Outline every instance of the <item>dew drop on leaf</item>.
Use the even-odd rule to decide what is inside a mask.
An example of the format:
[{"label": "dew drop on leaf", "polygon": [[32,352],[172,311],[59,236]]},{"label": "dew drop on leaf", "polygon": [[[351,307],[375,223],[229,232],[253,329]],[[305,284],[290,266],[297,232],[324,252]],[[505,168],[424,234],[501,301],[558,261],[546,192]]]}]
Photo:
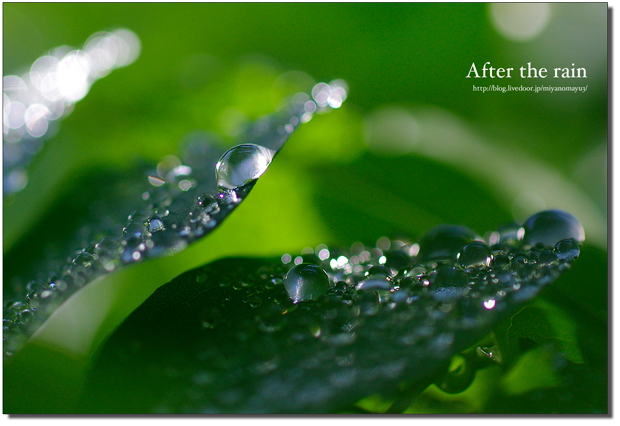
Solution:
[{"label": "dew drop on leaf", "polygon": [[446,259],[453,260],[460,249],[465,245],[476,240],[482,241],[482,238],[475,234],[473,231],[466,227],[458,225],[451,225],[447,224],[437,226],[431,229],[420,241],[420,250],[418,256],[424,260],[433,260]]},{"label": "dew drop on leaf", "polygon": [[537,263],[541,264],[542,265],[549,265],[556,264],[558,260],[557,256],[553,251],[548,249],[545,249],[538,254]]},{"label": "dew drop on leaf", "polygon": [[218,308],[211,306],[212,307],[207,307],[202,310],[199,315],[200,317],[200,322],[202,326],[207,329],[212,329],[216,327],[222,320],[222,313]]},{"label": "dew drop on leaf", "polygon": [[329,279],[325,271],[318,266],[311,264],[306,264],[302,263],[292,268],[286,275],[284,279],[284,287],[294,303],[306,300],[312,300],[325,293],[329,288]]},{"label": "dew drop on leaf", "polygon": [[153,233],[162,230],[164,227],[163,221],[159,218],[157,217],[153,217],[149,219],[148,224],[148,228],[149,232]]},{"label": "dew drop on leaf", "polygon": [[497,231],[499,236],[498,241],[500,243],[516,243],[519,239],[519,231],[521,227],[518,223],[514,222],[510,222],[512,223],[507,223],[498,227]]},{"label": "dew drop on leaf", "polygon": [[550,210],[537,213],[527,219],[523,225],[525,231],[524,236],[524,243],[531,246],[534,246],[539,243],[552,247],[562,240],[569,239],[574,239],[579,245],[583,242],[585,238],[583,227],[575,217],[565,212],[558,210]]},{"label": "dew drop on leaf", "polygon": [[358,284],[357,289],[360,290],[390,290],[392,284],[388,280],[386,276],[381,274],[374,274],[370,275]]},{"label": "dew drop on leaf", "polygon": [[466,268],[488,267],[491,263],[492,257],[491,251],[487,245],[479,241],[475,241],[466,245],[457,253],[457,261],[461,267]]},{"label": "dew drop on leaf", "polygon": [[574,240],[569,239],[558,242],[554,249],[554,250],[559,260],[573,260],[579,256],[580,250],[578,244]]},{"label": "dew drop on leaf", "polygon": [[267,169],[275,153],[275,152],[262,146],[251,144],[243,144],[234,147],[224,153],[216,165],[216,174],[218,187],[222,190],[236,189],[260,177]]}]

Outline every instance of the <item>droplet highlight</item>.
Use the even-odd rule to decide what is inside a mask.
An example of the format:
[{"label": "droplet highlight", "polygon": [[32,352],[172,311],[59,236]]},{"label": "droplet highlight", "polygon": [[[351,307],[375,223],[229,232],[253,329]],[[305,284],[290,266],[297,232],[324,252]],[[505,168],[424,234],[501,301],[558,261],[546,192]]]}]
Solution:
[{"label": "droplet highlight", "polygon": [[329,278],[323,269],[315,265],[302,263],[292,268],[286,275],[284,279],[284,287],[294,303],[309,300],[315,300],[321,295],[327,292],[329,288]]},{"label": "droplet highlight", "polygon": [[457,254],[457,261],[462,268],[480,268],[487,267],[490,265],[492,258],[492,254],[490,248],[485,244],[481,242],[475,241],[464,246]]},{"label": "droplet highlight", "polygon": [[216,175],[218,187],[222,190],[229,190],[238,188],[247,184],[254,180],[258,179],[267,169],[273,158],[275,152],[262,146],[253,144],[242,144],[232,148],[224,154],[222,156],[216,165]]}]

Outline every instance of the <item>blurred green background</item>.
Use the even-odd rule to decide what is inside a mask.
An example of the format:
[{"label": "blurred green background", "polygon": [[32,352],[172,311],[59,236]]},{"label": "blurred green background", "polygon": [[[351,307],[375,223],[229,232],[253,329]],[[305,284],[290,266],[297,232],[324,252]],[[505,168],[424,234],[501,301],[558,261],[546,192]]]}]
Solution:
[{"label": "blurred green background", "polygon": [[[66,320],[48,328],[47,345],[25,352],[14,376],[46,383],[64,381],[66,389],[79,389],[80,372],[106,334],[157,287],[187,269],[227,255],[276,256],[320,244],[349,245],[356,241],[373,244],[380,236],[417,238],[439,223],[460,223],[481,234],[511,220],[521,221],[536,211],[555,207],[569,212],[582,222],[587,239],[580,259],[557,285],[582,308],[607,320],[607,4],[520,5],[514,10],[501,5],[469,4],[49,4],[3,4],[4,75],[23,75],[37,58],[58,45],[80,46],[96,31],[128,28],[140,38],[141,52],[136,62],[99,80],[48,140],[29,170],[29,186],[4,202],[4,295],[10,283],[32,279],[36,271],[27,271],[29,257],[42,257],[58,238],[50,224],[80,220],[66,213],[66,200],[89,191],[80,187],[94,169],[125,170],[138,157],[156,162],[163,156],[177,153],[179,141],[194,129],[218,132],[232,146],[238,124],[274,111],[286,93],[287,84],[308,89],[316,82],[342,78],[349,84],[349,97],[340,109],[318,116],[295,133],[245,203],[213,235],[175,256],[108,276],[107,285],[81,292],[64,308]],[[480,68],[486,61],[497,67],[574,67],[587,68],[587,79],[521,79],[515,72],[512,79],[465,79],[473,62]],[[472,84],[588,86],[586,93],[473,92]],[[60,360],[55,373],[37,366],[49,357]]]}]

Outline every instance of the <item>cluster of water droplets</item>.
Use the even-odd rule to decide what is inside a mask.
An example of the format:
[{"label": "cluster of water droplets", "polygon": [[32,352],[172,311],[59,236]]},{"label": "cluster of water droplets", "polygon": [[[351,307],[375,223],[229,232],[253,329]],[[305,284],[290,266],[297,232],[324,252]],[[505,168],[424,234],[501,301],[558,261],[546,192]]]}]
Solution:
[{"label": "cluster of water droplets", "polygon": [[[118,228],[111,225],[102,230],[93,225],[87,234],[99,236],[56,267],[25,285],[25,299],[5,303],[4,320],[5,356],[13,353],[31,332],[23,329],[34,330],[65,300],[75,291],[94,279],[116,270],[122,266],[158,256],[173,254],[182,250],[189,244],[209,234],[243,201],[292,133],[304,122],[310,120],[314,112],[326,112],[332,107],[326,106],[310,108],[308,103],[314,103],[308,95],[301,93],[294,96],[281,111],[261,118],[249,126],[240,139],[244,142],[223,153],[214,136],[192,135],[185,140],[181,158],[171,155],[164,157],[136,187],[143,188],[134,192],[140,199],[134,201],[135,210],[129,214],[120,234],[113,231]],[[103,223],[115,221],[104,218]],[[340,85],[334,91],[339,93]]]},{"label": "cluster of water droplets", "polygon": [[126,29],[120,29],[113,32],[98,32],[89,37],[82,49],[75,49],[64,46],[58,47],[35,61],[28,72],[22,76],[10,75],[3,77],[3,137],[4,195],[20,192],[27,185],[28,177],[26,169],[31,160],[42,148],[46,134],[53,123],[71,113],[75,104],[85,96],[94,82],[116,68],[127,66],[136,60],[140,52],[140,41],[134,33]]},{"label": "cluster of water droplets", "polygon": [[[577,259],[584,234],[581,225],[569,214],[558,211],[545,211],[534,215],[522,225],[510,224],[487,234],[485,239],[463,226],[441,225],[431,230],[417,243],[381,238],[374,247],[357,243],[343,249],[320,246],[315,249],[307,248],[298,256],[284,255],[275,262],[264,262],[255,269],[244,269],[243,258],[235,268],[233,258],[223,270],[216,269],[217,262],[187,273],[162,288],[163,294],[193,290],[191,301],[158,314],[157,309],[163,302],[156,292],[143,306],[142,315],[148,311],[148,325],[152,330],[135,329],[125,337],[131,340],[157,334],[153,344],[162,345],[162,330],[178,317],[173,311],[179,308],[185,312],[182,317],[194,322],[188,312],[197,311],[196,327],[204,331],[184,338],[182,345],[163,340],[173,355],[163,355],[154,362],[175,366],[172,379],[182,391],[165,395],[158,409],[164,412],[305,412],[318,405],[325,412],[348,400],[352,403],[372,393],[395,388],[404,380],[415,380],[444,371],[453,355],[467,348],[489,333],[492,326],[534,297],[542,287],[553,280]],[[109,349],[116,351],[131,347],[130,342],[121,339]],[[193,323],[175,323],[174,330],[192,330]],[[146,337],[139,346],[146,352],[154,350]],[[145,358],[139,354],[131,354],[140,363]]]}]

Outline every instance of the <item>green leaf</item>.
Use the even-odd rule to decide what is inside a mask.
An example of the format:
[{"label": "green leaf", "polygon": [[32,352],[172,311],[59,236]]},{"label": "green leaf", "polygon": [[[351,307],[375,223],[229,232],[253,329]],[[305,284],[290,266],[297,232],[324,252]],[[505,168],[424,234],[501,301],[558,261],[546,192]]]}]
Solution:
[{"label": "green leaf", "polygon": [[[496,247],[496,256],[506,252],[516,260],[508,266],[463,269],[452,260],[428,260],[430,246],[435,250],[451,241],[446,236],[430,244],[432,232],[423,240],[420,255],[409,255],[409,246],[394,242],[382,248],[357,246],[353,249],[321,249],[296,259],[319,265],[329,274],[331,285],[325,295],[294,304],[285,285],[292,263],[290,258],[269,260],[242,258],[224,259],[185,273],[158,289],[123,323],[104,346],[87,381],[85,398],[78,406],[89,412],[124,413],[168,412],[173,413],[302,413],[324,413],[345,411],[360,399],[376,394],[393,401],[390,412],[401,412],[411,404],[413,398],[446,372],[453,357],[485,336],[502,320],[519,309],[572,263],[572,259],[524,265],[517,260],[520,247]],[[296,285],[313,285],[311,276],[304,279]],[[532,256],[537,254],[540,249],[529,249]]]},{"label": "green leaf", "polygon": [[[34,333],[57,308],[74,293],[89,283],[123,267],[147,259],[173,254],[183,250],[191,243],[209,235],[245,199],[255,184],[295,129],[312,118],[312,112],[307,112],[307,103],[311,102],[317,111],[323,113],[332,109],[326,105],[316,105],[307,94],[300,93],[279,111],[269,116],[263,116],[254,123],[245,125],[238,139],[243,143],[230,150],[220,158],[223,151],[209,135],[190,135],[183,143],[181,158],[166,156],[156,165],[144,170],[140,181],[120,180],[120,190],[111,193],[118,198],[106,199],[107,181],[99,176],[88,176],[101,186],[94,191],[99,196],[96,202],[76,203],[80,211],[88,210],[91,216],[82,224],[78,236],[89,245],[73,253],[67,262],[59,261],[51,267],[38,265],[39,277],[27,284],[13,282],[13,292],[7,292],[16,299],[5,303],[4,317],[5,321],[5,356],[13,356],[27,338]],[[123,227],[119,222],[123,209],[130,214]],[[325,90],[338,90],[337,86],[324,85]],[[67,246],[75,250],[75,241],[68,240]],[[217,161],[219,169],[216,183],[214,166]],[[25,271],[33,266],[26,264]]]}]

